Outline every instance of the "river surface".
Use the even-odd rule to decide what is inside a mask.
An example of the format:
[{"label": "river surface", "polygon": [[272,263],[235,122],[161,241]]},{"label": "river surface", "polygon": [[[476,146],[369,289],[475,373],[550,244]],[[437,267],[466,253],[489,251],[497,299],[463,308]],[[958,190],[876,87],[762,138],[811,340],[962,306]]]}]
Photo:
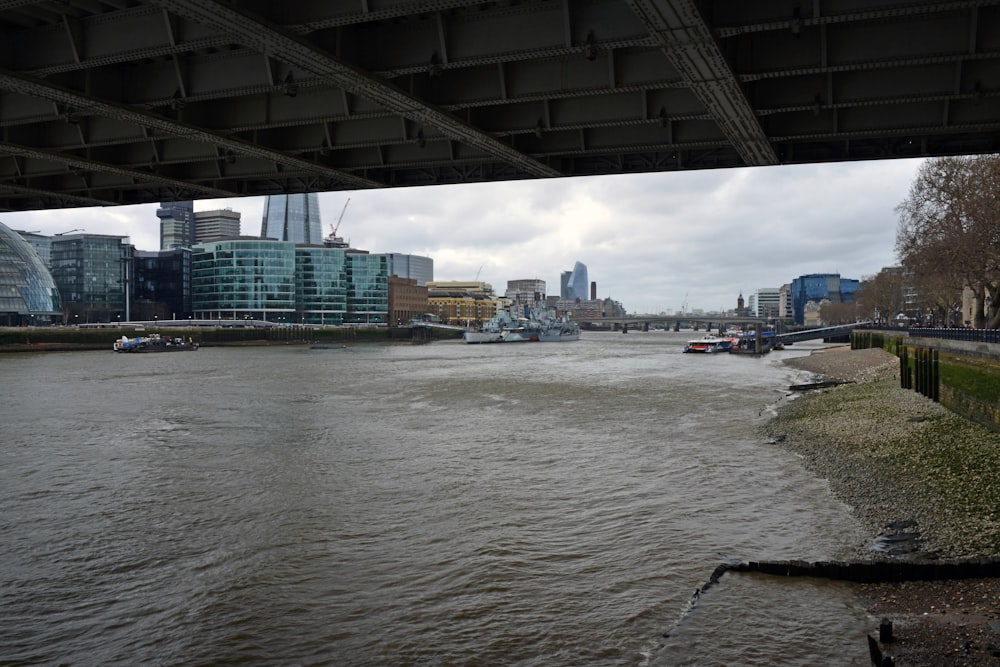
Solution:
[{"label": "river surface", "polygon": [[848,512],[790,453],[762,441],[754,429],[804,376],[779,362],[816,348],[803,344],[764,357],[680,354],[689,332],[584,333],[578,343],[471,345],[455,342],[334,347],[209,348],[176,354],[116,355],[110,351],[0,355],[0,664],[177,665],[866,665],[870,621],[841,584],[729,573],[691,604],[695,592],[725,560],[847,558],[864,537]]}]

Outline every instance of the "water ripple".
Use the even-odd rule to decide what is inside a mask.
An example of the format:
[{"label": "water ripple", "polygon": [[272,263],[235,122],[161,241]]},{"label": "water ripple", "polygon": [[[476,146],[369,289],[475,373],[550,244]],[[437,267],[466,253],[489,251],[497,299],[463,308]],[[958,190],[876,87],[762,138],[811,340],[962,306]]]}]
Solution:
[{"label": "water ripple", "polygon": [[[679,353],[685,334],[594,335],[568,345],[482,346],[356,346],[335,354],[290,347],[246,350],[206,348],[193,355],[120,356],[98,353],[1,358],[5,381],[0,400],[7,412],[0,424],[0,563],[0,662],[109,664],[604,665],[698,664],[697,655],[738,656],[741,664],[769,664],[765,649],[777,627],[782,652],[794,645],[817,664],[845,656],[843,645],[829,642],[830,622],[855,622],[842,593],[726,580],[665,644],[661,636],[722,557],[829,559],[850,551],[851,517],[791,456],[752,440],[751,427],[764,406],[777,400],[790,372],[766,358],[693,359]],[[749,624],[740,612],[775,605],[795,610],[772,624]],[[799,602],[818,594],[830,604],[810,606]]]}]

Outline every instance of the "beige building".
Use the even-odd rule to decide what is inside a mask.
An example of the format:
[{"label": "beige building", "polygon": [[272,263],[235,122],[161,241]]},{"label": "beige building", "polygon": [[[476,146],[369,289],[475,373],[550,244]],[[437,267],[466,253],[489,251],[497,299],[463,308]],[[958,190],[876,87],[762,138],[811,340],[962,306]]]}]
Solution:
[{"label": "beige building", "polygon": [[228,208],[218,210],[195,212],[193,226],[194,243],[198,244],[238,237],[240,236],[241,213]]},{"label": "beige building", "polygon": [[443,322],[458,325],[465,325],[471,323],[480,323],[495,317],[501,305],[496,297],[492,286],[488,283],[476,281],[431,281],[427,283],[429,307],[428,311],[439,316]]},{"label": "beige building", "polygon": [[496,295],[492,286],[488,283],[476,281],[429,281],[425,284],[430,292],[466,293],[475,296],[484,296],[492,298]]},{"label": "beige building", "polygon": [[471,323],[480,323],[497,316],[499,300],[491,298],[486,298],[457,293],[433,293],[428,296],[428,311],[439,316],[443,322],[458,325],[465,325]]}]

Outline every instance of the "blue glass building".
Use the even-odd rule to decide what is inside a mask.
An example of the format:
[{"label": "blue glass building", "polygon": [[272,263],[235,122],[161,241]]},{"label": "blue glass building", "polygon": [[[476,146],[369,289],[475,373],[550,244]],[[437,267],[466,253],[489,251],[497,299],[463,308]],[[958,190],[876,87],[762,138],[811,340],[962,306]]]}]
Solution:
[{"label": "blue glass building", "polygon": [[0,223],[0,325],[9,326],[50,323],[59,319],[62,315],[59,292],[49,271],[40,257],[28,242],[17,233]]},{"label": "blue glass building", "polygon": [[855,294],[860,287],[860,281],[855,279],[842,279],[839,274],[809,274],[794,279],[791,284],[792,313],[794,322],[798,324],[804,324],[804,309],[806,304],[811,301],[819,303],[826,299],[832,303],[844,303],[853,302]]},{"label": "blue glass building", "polygon": [[318,195],[314,193],[302,193],[300,194],[276,195],[268,196],[265,204],[260,237],[302,244],[323,245],[323,240]]}]

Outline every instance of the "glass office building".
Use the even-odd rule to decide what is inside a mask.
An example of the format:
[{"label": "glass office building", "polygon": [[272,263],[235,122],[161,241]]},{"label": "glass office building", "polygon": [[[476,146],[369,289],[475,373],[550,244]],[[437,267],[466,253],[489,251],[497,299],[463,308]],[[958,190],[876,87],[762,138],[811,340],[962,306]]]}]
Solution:
[{"label": "glass office building", "polygon": [[394,275],[401,278],[414,279],[419,286],[426,286],[428,282],[433,282],[433,259],[428,257],[401,253],[384,253],[387,259],[389,275]]},{"label": "glass office building", "polygon": [[192,253],[192,307],[196,319],[245,320],[249,319],[292,323],[298,321],[295,315],[295,277],[296,255],[295,244],[290,242],[248,238],[212,242],[195,246]]},{"label": "glass office building", "polygon": [[0,326],[17,326],[25,324],[47,324],[60,319],[62,314],[58,289],[47,267],[32,246],[19,234],[0,223]]},{"label": "glass office building", "polygon": [[590,297],[588,271],[586,265],[580,262],[576,262],[573,269],[566,282],[565,293],[561,295],[564,300],[588,300]]},{"label": "glass office building", "polygon": [[794,323],[803,325],[805,317],[805,307],[810,301],[820,305],[824,300],[834,303],[844,303],[853,302],[855,293],[860,287],[860,280],[841,278],[839,274],[808,274],[794,279],[791,284],[791,293],[793,316]]},{"label": "glass office building", "polygon": [[302,244],[322,245],[323,243],[318,195],[314,193],[303,193],[301,194],[275,195],[268,196],[265,205],[260,237]]},{"label": "glass office building", "polygon": [[156,251],[136,251],[133,264],[132,299],[131,320],[151,320],[157,317],[163,319],[185,319],[192,315],[191,288],[191,248],[175,248],[170,250]]},{"label": "glass office building", "polygon": [[386,324],[388,316],[388,269],[386,256],[381,254],[370,254],[350,251],[347,255],[347,272],[348,280],[346,324]]},{"label": "glass office building", "polygon": [[51,247],[51,274],[59,290],[68,323],[109,322],[127,319],[126,299],[127,287],[134,248],[128,241],[128,237],[92,234],[74,234],[54,238]]},{"label": "glass office building", "polygon": [[343,248],[300,246],[295,249],[295,297],[298,322],[305,324],[332,325],[340,325],[344,323],[347,310],[348,279],[347,272],[347,261],[348,251]]},{"label": "glass office building", "polygon": [[29,232],[17,230],[17,232],[35,251],[46,267],[49,267],[51,262],[51,251],[52,237],[44,235],[38,232]]}]

